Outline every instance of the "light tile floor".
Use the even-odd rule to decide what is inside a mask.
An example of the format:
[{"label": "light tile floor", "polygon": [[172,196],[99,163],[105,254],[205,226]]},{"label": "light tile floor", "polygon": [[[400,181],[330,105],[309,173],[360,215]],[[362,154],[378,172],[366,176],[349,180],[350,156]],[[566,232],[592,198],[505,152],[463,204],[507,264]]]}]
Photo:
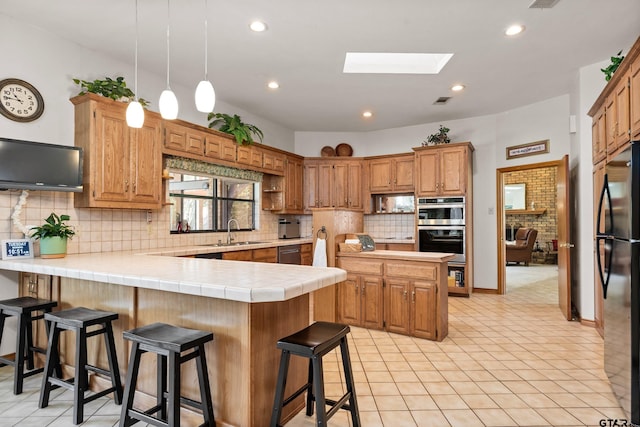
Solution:
[{"label": "light tile floor", "polygon": [[[352,327],[350,346],[362,427],[447,426],[598,426],[601,419],[624,419],[623,414],[613,394],[603,369],[603,342],[594,329],[564,320],[557,306],[557,282],[548,269],[539,269],[541,275],[535,276],[533,268],[519,271],[537,281],[508,281],[507,294],[502,296],[475,293],[469,298],[449,298],[449,336],[440,343],[398,335]],[[23,395],[12,395],[12,367],[0,368],[0,426],[72,426],[71,392],[58,390],[48,409],[37,409],[40,376],[28,378]],[[88,404],[85,426],[117,426],[120,408],[106,397]],[[339,353],[335,352],[324,359],[327,395],[337,397],[343,390],[341,369],[338,363]],[[330,427],[351,426],[346,411],[339,411],[329,422]],[[286,427],[314,426],[314,419],[306,417],[303,410]]]}]

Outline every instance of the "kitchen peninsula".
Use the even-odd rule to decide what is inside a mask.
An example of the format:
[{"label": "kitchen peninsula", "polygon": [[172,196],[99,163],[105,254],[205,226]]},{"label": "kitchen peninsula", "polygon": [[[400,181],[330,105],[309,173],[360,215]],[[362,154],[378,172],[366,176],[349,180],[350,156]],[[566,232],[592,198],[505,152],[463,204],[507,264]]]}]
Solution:
[{"label": "kitchen peninsula", "polygon": [[[63,259],[47,260],[38,258],[0,261],[0,269],[23,272],[27,275],[49,275],[53,277],[46,289],[28,287],[28,291],[56,300],[60,309],[82,306],[117,312],[120,318],[114,324],[118,359],[123,377],[128,367],[129,344],[122,339],[122,331],[159,321],[189,328],[213,331],[215,340],[206,347],[216,420],[219,426],[267,426],[274,394],[279,354],[276,348],[276,340],[309,325],[309,292],[346,280],[346,272],[341,269],[190,258],[166,255],[183,255],[208,249],[201,247],[179,248],[179,252],[162,251],[163,256],[122,252],[70,255]],[[155,393],[155,363],[151,358],[143,359],[138,387],[144,392],[135,399],[150,399]],[[292,360],[288,389],[294,390],[306,381],[307,369],[305,361]],[[195,370],[188,368],[184,375],[182,393],[191,398],[198,398]],[[73,361],[74,341],[63,336],[60,343],[64,361]],[[104,367],[108,366],[95,349],[100,343],[96,340],[89,347],[89,363]],[[284,415],[283,420],[292,417],[304,404],[302,397]],[[92,378],[92,387],[101,387],[100,380]],[[41,343],[45,337],[41,334],[35,338]]]}]

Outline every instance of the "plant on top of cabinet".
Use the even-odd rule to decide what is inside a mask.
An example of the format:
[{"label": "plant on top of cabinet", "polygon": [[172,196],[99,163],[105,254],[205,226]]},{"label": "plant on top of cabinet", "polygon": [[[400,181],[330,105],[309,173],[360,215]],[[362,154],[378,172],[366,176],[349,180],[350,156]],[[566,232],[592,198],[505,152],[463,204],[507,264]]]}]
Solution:
[{"label": "plant on top of cabinet", "polygon": [[215,126],[220,125],[217,129],[222,132],[230,134],[234,136],[238,145],[251,145],[254,141],[252,134],[258,137],[261,143],[263,139],[263,132],[257,127],[255,125],[243,123],[237,113],[232,116],[222,113],[212,113],[214,112],[208,114],[207,119],[211,121],[208,126],[210,128],[215,128]]},{"label": "plant on top of cabinet", "polygon": [[70,220],[70,215],[58,215],[53,212],[45,219],[44,225],[30,228],[35,231],[31,235],[32,238],[41,240],[40,247],[41,258],[63,258],[66,254],[66,249],[67,239],[71,238],[75,235],[75,231],[72,226],[68,225],[64,222]]},{"label": "plant on top of cabinet", "polygon": [[448,133],[450,129],[441,125],[438,132],[433,134],[429,135],[426,141],[424,141],[422,145],[429,145],[448,144],[452,140],[448,137]]},{"label": "plant on top of cabinet", "polygon": [[613,74],[618,68],[625,56],[621,55],[623,51],[619,51],[616,55],[611,57],[611,64],[605,68],[601,69],[601,70],[605,75],[605,80],[608,82],[611,78]]},{"label": "plant on top of cabinet", "polygon": [[[114,80],[109,77],[107,77],[103,80],[98,79],[91,82],[75,78],[73,80],[76,84],[80,86],[82,90],[78,95],[82,95],[89,92],[97,94],[118,101],[125,102],[129,102],[135,98],[135,95],[131,89],[127,87],[124,77],[119,76]],[[144,107],[148,106],[149,102],[142,98],[138,98],[139,103]]]}]

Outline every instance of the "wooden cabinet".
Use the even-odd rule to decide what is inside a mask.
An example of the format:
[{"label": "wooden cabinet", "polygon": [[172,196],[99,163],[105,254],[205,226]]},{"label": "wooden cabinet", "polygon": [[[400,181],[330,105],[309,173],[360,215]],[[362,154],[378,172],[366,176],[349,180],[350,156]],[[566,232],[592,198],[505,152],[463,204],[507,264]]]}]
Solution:
[{"label": "wooden cabinet", "polygon": [[473,149],[471,143],[460,143],[448,144],[444,147],[435,146],[431,147],[421,147],[415,148],[416,154],[415,164],[416,180],[416,196],[421,197],[459,195],[466,195],[467,190],[470,186],[472,161],[471,157]]},{"label": "wooden cabinet", "polygon": [[594,164],[606,158],[607,150],[605,132],[606,134],[606,128],[604,107],[603,105],[594,116],[592,122],[592,158]]},{"label": "wooden cabinet", "polygon": [[286,213],[302,213],[303,209],[303,160],[304,159],[292,156],[286,156],[285,161],[284,199]]},{"label": "wooden cabinet", "polygon": [[237,148],[237,158],[236,160],[238,164],[260,169],[263,167],[262,151],[252,145],[238,145]]},{"label": "wooden cabinet", "polygon": [[163,152],[170,154],[196,158],[200,158],[204,155],[205,149],[205,141],[208,133],[190,123],[179,120],[173,120],[171,121],[163,121],[164,137]]},{"label": "wooden cabinet", "polygon": [[640,54],[631,65],[630,68],[630,121],[631,135],[634,140],[640,139]]},{"label": "wooden cabinet", "polygon": [[337,318],[339,322],[374,329],[384,328],[386,331],[440,341],[448,335],[448,294],[446,290],[446,262],[434,262],[414,261],[401,257],[391,258],[383,254],[378,256],[358,254],[340,253],[338,257],[338,267],[347,270],[347,280],[338,286],[337,304]]},{"label": "wooden cabinet", "polygon": [[369,182],[369,193],[373,194],[406,192],[414,192],[414,173],[415,165],[413,153],[391,157],[387,156],[383,158],[367,159]]},{"label": "wooden cabinet", "polygon": [[283,185],[284,187],[283,177],[265,174],[263,177],[262,186],[262,209],[265,210],[279,212],[284,210],[284,196]]},{"label": "wooden cabinet", "polygon": [[618,83],[614,91],[615,103],[615,116],[614,135],[615,143],[618,148],[624,146],[631,140],[630,117],[630,91],[629,72],[627,72]]},{"label": "wooden cabinet", "polygon": [[222,254],[222,259],[225,260],[246,261],[257,262],[277,263],[277,248],[273,247],[268,248],[262,248],[250,250],[244,250],[224,252]]},{"label": "wooden cabinet", "polygon": [[158,114],[146,112],[143,128],[137,129],[128,127],[125,118],[127,104],[121,103],[93,94],[86,94],[70,99],[75,106],[75,145],[83,148],[83,178],[84,192],[75,194],[75,207],[157,209],[161,208],[162,168],[161,131],[161,120]]},{"label": "wooden cabinet", "polygon": [[330,207],[352,209],[362,209],[364,204],[362,193],[362,162],[358,160],[314,160],[305,160],[304,167],[304,208],[307,212],[310,208],[325,208]]},{"label": "wooden cabinet", "polygon": [[348,270],[347,280],[338,285],[338,294],[337,298],[338,304],[338,321],[356,326],[360,326],[372,329],[383,329],[383,283],[381,262],[362,262],[358,260],[348,260],[338,259],[338,267]]},{"label": "wooden cabinet", "polygon": [[279,175],[285,175],[285,162],[286,162],[284,154],[268,148],[256,147],[258,149],[262,152],[262,167],[265,172],[274,174]]},{"label": "wooden cabinet", "polygon": [[301,247],[301,265],[304,265],[311,266],[313,262],[312,244],[302,244]]},{"label": "wooden cabinet", "polygon": [[382,250],[405,251],[415,251],[415,243],[381,243],[375,242],[375,250]]},{"label": "wooden cabinet", "polygon": [[204,154],[205,160],[213,159],[214,160],[221,160],[225,162],[235,163],[236,159],[236,145],[235,141],[221,135],[213,134],[208,134],[205,139]]}]

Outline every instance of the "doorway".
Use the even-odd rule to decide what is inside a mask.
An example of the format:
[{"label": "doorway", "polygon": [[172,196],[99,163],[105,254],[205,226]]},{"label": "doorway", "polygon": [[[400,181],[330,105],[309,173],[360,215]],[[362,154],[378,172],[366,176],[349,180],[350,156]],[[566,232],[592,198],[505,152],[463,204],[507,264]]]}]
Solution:
[{"label": "doorway", "polygon": [[[507,225],[513,226],[514,234],[518,225],[517,220],[525,222],[519,225],[534,228],[538,228],[541,236],[531,255],[539,260],[557,262],[557,276],[558,304],[566,319],[571,321],[570,263],[569,214],[569,195],[568,156],[564,156],[562,160],[530,164],[497,169],[497,213],[498,231],[497,236],[498,258],[498,294],[505,294],[507,290],[507,259],[506,255]],[[522,201],[512,201],[510,197],[505,199],[504,186],[512,181],[526,181],[527,174],[544,176],[555,181],[551,183],[554,194],[550,195],[539,191],[539,187],[544,184],[534,179],[529,184],[531,188],[528,195],[525,187],[525,202],[524,209],[515,209],[510,205],[505,208],[505,202],[522,204]],[[548,276],[549,271],[541,273]]]}]

